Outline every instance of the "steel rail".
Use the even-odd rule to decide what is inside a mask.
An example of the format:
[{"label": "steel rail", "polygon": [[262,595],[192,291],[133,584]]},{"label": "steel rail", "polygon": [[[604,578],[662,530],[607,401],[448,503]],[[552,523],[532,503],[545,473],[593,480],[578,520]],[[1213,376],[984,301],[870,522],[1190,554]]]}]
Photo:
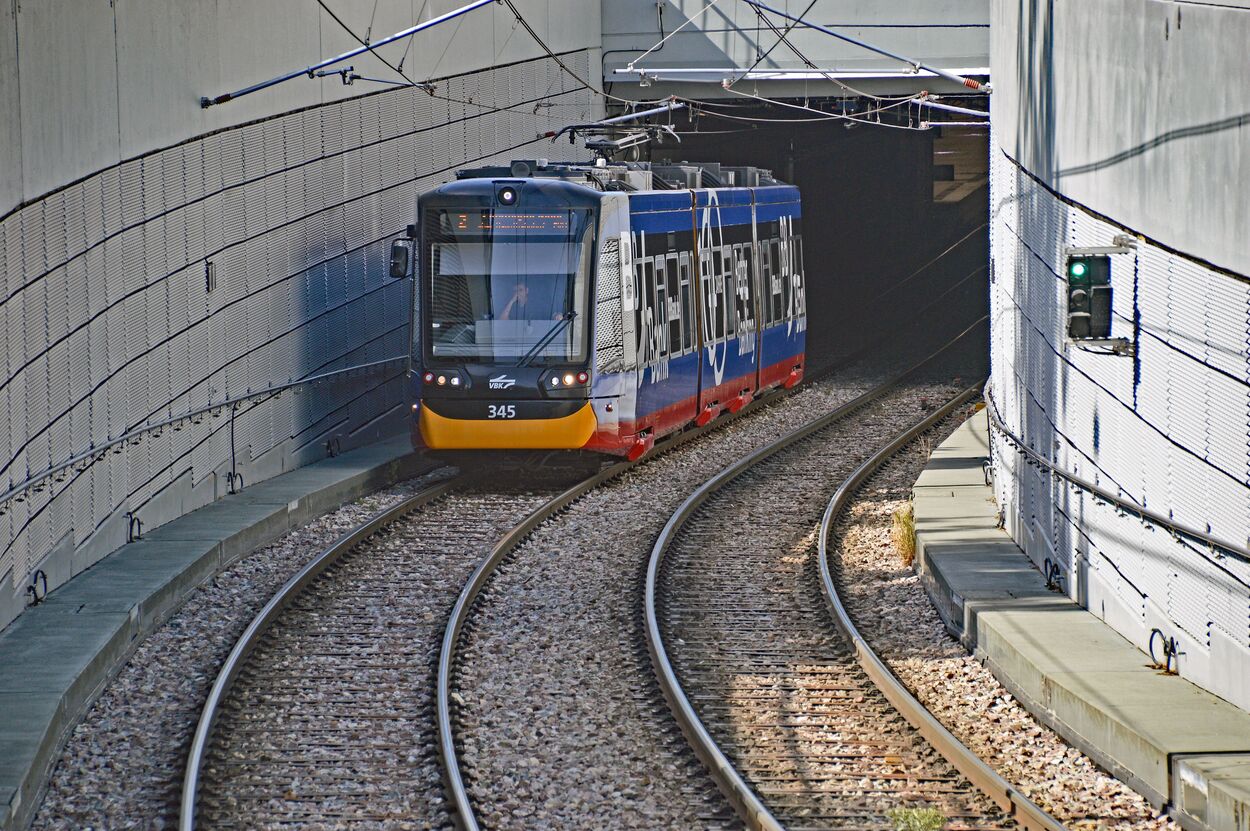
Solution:
[{"label": "steel rail", "polygon": [[768,809],[717,744],[698,715],[681,685],[663,642],[659,625],[657,594],[659,572],[665,556],[683,525],[714,493],[755,465],[819,431],[845,418],[889,392],[910,375],[959,342],[987,318],[983,316],[928,356],[874,388],[743,457],[704,483],[687,498],[670,518],[656,539],[647,570],[644,598],[644,621],[648,646],[657,680],[674,716],[695,753],[704,763],[722,791],[748,827],[762,831],[784,831],[784,827]]},{"label": "steel rail", "polygon": [[437,483],[382,512],[346,533],[289,579],[256,615],[237,641],[217,675],[201,713],[188,757],[181,796],[178,831],[193,831],[195,827],[198,792],[206,755],[214,726],[221,706],[242,669],[245,661],[277,618],[301,592],[342,556],[382,528],[444,496],[461,485],[463,481],[459,477]]},{"label": "steel rail", "polygon": [[1223,550],[1241,560],[1250,562],[1250,547],[1211,535],[1209,525],[1206,531],[1176,521],[1159,513],[1104,489],[1098,485],[1063,469],[1028,446],[1023,438],[1015,434],[1003,422],[993,395],[992,383],[987,380],[984,391],[990,425],[1017,452],[1023,455],[1027,464],[1044,468],[1053,475],[1093,495],[1095,499],[1107,502],[1121,511],[1135,515],[1143,522],[1164,527],[1175,538],[1187,537],[1202,543],[1209,549]]},{"label": "steel rail", "polygon": [[[732,414],[727,411],[707,425],[682,432],[656,445],[653,450],[637,462],[618,462],[566,490],[540,506],[496,544],[466,582],[454,606],[445,631],[438,663],[435,714],[439,753],[443,766],[443,777],[460,826],[465,831],[479,831],[479,825],[459,767],[451,709],[451,674],[455,664],[459,639],[477,598],[498,567],[536,527],[589,492],[640,464],[715,430],[784,396],[788,391],[778,388]],[[834,371],[841,363],[823,368],[808,378],[820,377]]]},{"label": "steel rail", "polygon": [[829,565],[828,540],[834,524],[844,511],[856,490],[891,457],[914,439],[980,393],[981,384],[977,384],[961,392],[931,415],[900,433],[848,476],[833,495],[823,516],[818,536],[818,563],[823,593],[838,628],[851,646],[862,669],[888,700],[924,738],[972,783],[1000,806],[1019,824],[1030,831],[1063,831],[1064,826],[1039,807],[977,756],[957,738],[916,698],[862,637],[840,599]]},{"label": "steel rail", "polygon": [[702,722],[681,685],[663,642],[657,608],[657,590],[660,567],[680,528],[714,493],[753,466],[818,431],[846,417],[882,396],[913,371],[914,367],[740,459],[704,483],[685,500],[662,529],[653,547],[646,575],[644,602],[646,636],[657,680],[674,716],[696,754],[706,766],[720,788],[748,827],[762,831],[784,831],[784,827],[776,818],[734,767]]}]

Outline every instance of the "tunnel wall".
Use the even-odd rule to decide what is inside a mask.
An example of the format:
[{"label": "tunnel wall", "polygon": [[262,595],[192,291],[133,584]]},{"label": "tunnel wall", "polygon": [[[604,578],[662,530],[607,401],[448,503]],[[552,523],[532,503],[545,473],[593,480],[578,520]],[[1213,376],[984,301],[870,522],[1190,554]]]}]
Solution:
[{"label": "tunnel wall", "polygon": [[[907,64],[803,26],[792,27],[785,37],[796,49],[779,44],[777,35],[747,3],[721,3],[710,8],[704,0],[600,0],[603,29],[603,77],[606,84],[629,78],[632,83],[620,83],[618,94],[650,98],[671,92],[699,99],[721,98],[745,100],[721,89],[720,81],[732,71],[698,74],[702,82],[684,81],[680,70],[758,66],[804,72],[810,69],[804,58],[823,69],[848,73],[846,84],[880,94],[925,88],[938,93],[967,92],[959,85],[933,75],[911,76]],[[983,75],[987,66],[989,0],[894,0],[888,4],[852,0],[823,0],[811,6],[778,0],[767,5],[795,16],[806,11],[806,19],[908,58],[962,72]],[[818,78],[804,81],[772,79],[741,86],[766,96],[799,98],[827,94],[828,83]],[[651,48],[658,47],[635,64],[659,79],[653,87],[639,89],[635,75],[614,75]],[[770,15],[782,32],[788,24],[784,19]]]},{"label": "tunnel wall", "polygon": [[[1013,433],[1057,466],[1174,520],[1245,547],[1250,521],[1250,249],[1244,245],[1250,210],[1244,184],[1250,168],[1250,88],[1245,83],[1244,44],[1250,41],[1250,8],[1161,2],[1009,3],[993,4],[991,184],[992,403]],[[995,486],[1007,530],[1041,568],[1047,559],[1060,565],[1064,590],[1146,651],[1154,629],[1179,641],[1181,674],[1244,708],[1250,708],[1250,562],[1142,521],[1024,461],[1015,448],[996,435],[992,449]],[[1065,247],[1109,246],[1125,233],[1135,240],[1134,251],[1112,255],[1113,332],[1133,344],[1135,356],[1106,355],[1066,340]]]},{"label": "tunnel wall", "polygon": [[[494,6],[415,46],[408,70],[420,81],[431,67],[456,70],[438,78],[433,96],[419,88],[303,80],[203,112],[191,92],[221,92],[346,49],[310,4],[272,4],[263,15],[244,4],[214,3],[188,4],[182,9],[118,0],[115,20],[84,20],[85,35],[52,24],[58,2],[0,10],[0,71],[22,83],[5,86],[0,104],[0,199],[12,209],[0,219],[0,348],[7,371],[0,389],[0,540],[0,627],[25,607],[33,572],[43,571],[52,589],[126,542],[132,513],[148,530],[227,494],[232,461],[245,486],[401,428],[411,282],[385,277],[388,242],[410,221],[417,193],[451,178],[461,165],[553,154],[535,135],[556,125],[597,118],[602,106]],[[575,13],[570,2],[520,4],[532,24],[582,78],[597,62],[598,16]],[[406,2],[399,11],[380,8],[374,33],[409,26],[417,12]],[[141,75],[108,69],[144,59],[127,51],[153,37],[157,41]],[[216,8],[217,26],[204,29],[167,18],[207,16]],[[193,84],[187,62],[220,66]],[[281,386],[329,373],[329,378],[273,394]],[[357,71],[382,73],[380,64],[356,60]],[[62,55],[56,69],[43,52]]]}]

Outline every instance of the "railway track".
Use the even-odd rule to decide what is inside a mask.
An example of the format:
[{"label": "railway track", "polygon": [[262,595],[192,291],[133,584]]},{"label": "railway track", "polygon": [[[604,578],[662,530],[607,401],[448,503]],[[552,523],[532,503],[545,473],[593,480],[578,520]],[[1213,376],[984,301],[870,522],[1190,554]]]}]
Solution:
[{"label": "railway track", "polygon": [[920,394],[888,383],[754,452],[705,482],[671,517],[654,545],[646,583],[647,635],[657,676],[684,734],[750,828],[892,828],[892,809],[935,808],[947,819],[947,828],[1061,828],[965,749],[922,708],[864,643],[842,606],[826,559],[825,538],[852,490],[901,446],[973,393],[929,388]]},{"label": "railway track", "polygon": [[[183,792],[181,827],[273,827],[292,824],[380,826],[397,823],[419,827],[479,827],[471,787],[476,776],[462,773],[464,699],[454,692],[458,656],[480,596],[500,567],[548,519],[573,505],[594,489],[633,470],[620,463],[563,490],[509,494],[474,491],[460,479],[430,488],[353,531],[303,570],[261,612],[235,648],[215,684],[195,738]],[[678,786],[703,828],[740,828],[740,821],[714,791],[702,770],[694,770],[689,782]],[[635,707],[657,722],[663,745],[678,755],[689,754],[665,714],[658,690],[636,679],[630,683]],[[719,421],[670,441],[665,450],[726,425]],[[640,625],[635,646],[639,670],[647,663]],[[511,820],[527,827],[524,808]],[[432,694],[425,679],[436,678]]]},{"label": "railway track", "polygon": [[[293,576],[256,616],[223,664],[203,709],[188,758],[179,813],[179,828],[357,824],[366,826],[399,823],[425,827],[475,826],[450,737],[454,702],[449,691],[450,672],[463,624],[479,592],[504,558],[539,524],[598,486],[633,467],[620,462],[567,487],[516,493],[483,490],[462,478],[433,485],[351,531]],[[722,421],[680,435],[660,446],[662,452],[723,426]],[[771,396],[741,410],[740,416],[767,404]]]},{"label": "railway track", "polygon": [[550,498],[543,492],[482,492],[461,478],[433,485],[350,532],[310,563],[275,595],[240,638],[212,689],[195,738],[184,784],[181,827],[261,827],[347,824],[449,827],[434,742],[433,702],[429,684],[447,610],[465,578],[496,539]]}]

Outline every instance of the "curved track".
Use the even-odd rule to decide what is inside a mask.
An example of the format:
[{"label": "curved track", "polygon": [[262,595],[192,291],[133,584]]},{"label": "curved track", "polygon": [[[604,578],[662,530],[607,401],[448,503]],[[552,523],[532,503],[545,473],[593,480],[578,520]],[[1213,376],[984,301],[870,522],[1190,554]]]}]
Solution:
[{"label": "curved track", "polygon": [[895,434],[923,429],[972,393],[964,392],[933,414],[931,401],[947,399],[954,388],[907,392],[892,381],[746,457],[703,484],[671,518],[654,546],[646,587],[647,634],[657,677],[688,739],[749,827],[770,829],[816,827],[890,828],[885,812],[893,808],[931,806],[941,810],[955,828],[991,828],[1017,824],[1054,829],[1060,827],[1024,800],[949,736],[913,698],[910,705],[876,668],[845,614],[835,624],[825,598],[837,599],[823,556],[831,509],[822,496],[891,455],[903,441]]},{"label": "curved track", "polygon": [[[480,829],[479,820],[465,775],[462,770],[460,742],[457,727],[462,720],[461,706],[452,687],[462,647],[463,636],[475,611],[475,602],[508,558],[542,522],[572,505],[591,491],[637,467],[634,463],[622,462],[610,466],[553,498],[499,541],[465,584],[448,620],[438,665],[436,690],[437,702],[436,712],[439,749],[450,800],[455,809],[458,825],[470,831]],[[728,414],[703,427],[691,429],[668,438],[638,464],[644,464],[703,435],[720,429],[776,399],[783,393],[777,392],[761,397],[732,416]],[[713,805],[705,814],[715,820],[716,815],[726,813],[720,805]],[[731,827],[736,823],[730,814],[727,825]]]},{"label": "curved track", "polygon": [[460,478],[431,487],[348,533],[291,579],[253,620],[221,670],[201,716],[185,775],[180,827],[269,827],[294,824],[400,823],[434,827],[450,826],[433,746],[434,723],[429,681],[446,611],[464,579],[492,543],[548,499],[545,493],[481,493]]},{"label": "curved track", "polygon": [[[178,827],[261,827],[296,824],[414,823],[421,827],[477,826],[458,767],[451,728],[454,706],[448,686],[459,637],[473,602],[498,565],[535,527],[589,491],[633,466],[620,462],[570,487],[540,493],[475,492],[463,478],[434,485],[352,530],[291,578],[255,617],[220,670],[203,709],[187,762]],[[656,448],[662,452],[720,427],[724,420],[676,436]],[[767,402],[765,397],[740,412],[744,414]],[[436,675],[433,697],[424,680]]]},{"label": "curved track", "polygon": [[[459,763],[454,727],[461,715],[451,684],[459,646],[476,601],[499,566],[543,522],[633,466],[622,462],[563,490],[510,494],[473,492],[463,480],[432,487],[348,534],[291,580],[253,621],[220,673],[203,714],[190,756],[183,796],[181,828],[190,829],[203,819],[215,826],[260,827],[295,824],[412,824],[418,827],[479,827]],[[887,384],[749,458],[764,458],[890,393]],[[665,451],[737,419],[725,419],[683,434],[656,448]],[[722,808],[710,803],[699,813],[718,825],[737,824]],[[742,415],[769,401],[765,398],[742,410]],[[748,467],[739,462],[726,482]],[[436,677],[432,696],[426,678]]]}]

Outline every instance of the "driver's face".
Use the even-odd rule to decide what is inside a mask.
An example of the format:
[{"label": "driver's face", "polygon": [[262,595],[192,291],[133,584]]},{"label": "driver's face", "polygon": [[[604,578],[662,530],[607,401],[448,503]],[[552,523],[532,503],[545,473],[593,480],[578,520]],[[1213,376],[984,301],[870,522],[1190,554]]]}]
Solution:
[{"label": "driver's face", "polygon": [[523,302],[527,300],[528,294],[528,288],[526,284],[518,284],[516,291],[516,295],[519,300]]}]

